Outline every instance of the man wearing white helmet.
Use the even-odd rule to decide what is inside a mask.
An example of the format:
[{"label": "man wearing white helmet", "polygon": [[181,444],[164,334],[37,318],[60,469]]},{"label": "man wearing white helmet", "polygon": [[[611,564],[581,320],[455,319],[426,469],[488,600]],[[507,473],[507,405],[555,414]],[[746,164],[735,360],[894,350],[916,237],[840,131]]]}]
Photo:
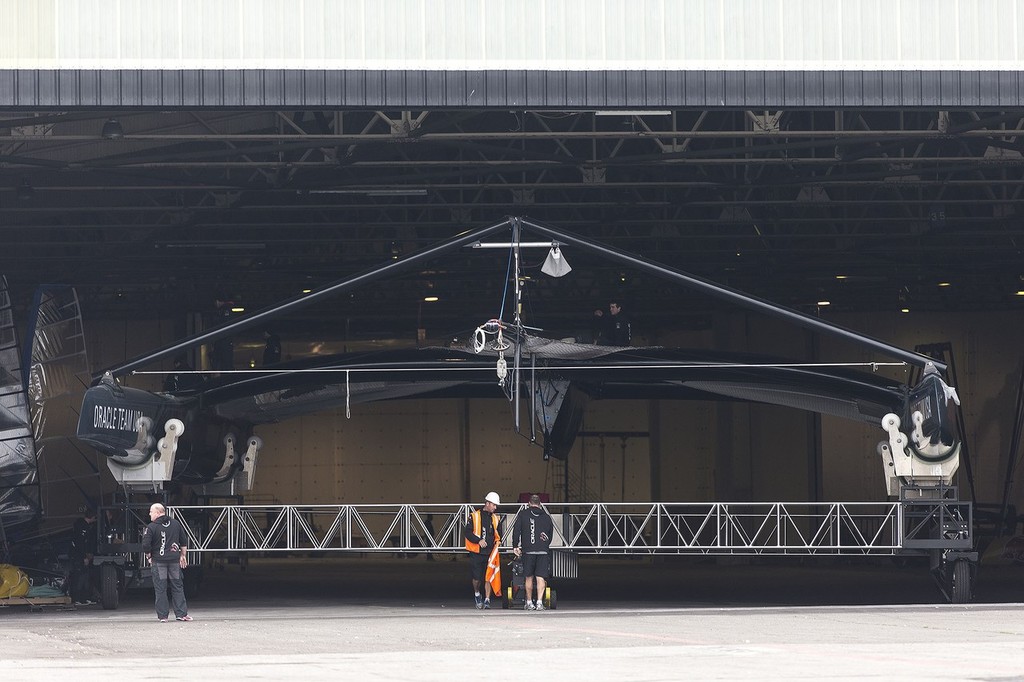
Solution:
[{"label": "man wearing white helmet", "polygon": [[[465,546],[470,554],[471,575],[477,609],[489,609],[491,593],[500,594],[500,577],[497,559],[497,549],[500,543],[499,528],[500,518],[496,511],[500,501],[499,495],[493,491],[486,494],[484,505],[470,514],[465,530]],[[490,577],[487,575],[489,563],[493,564]],[[481,596],[481,583],[484,591]]]}]

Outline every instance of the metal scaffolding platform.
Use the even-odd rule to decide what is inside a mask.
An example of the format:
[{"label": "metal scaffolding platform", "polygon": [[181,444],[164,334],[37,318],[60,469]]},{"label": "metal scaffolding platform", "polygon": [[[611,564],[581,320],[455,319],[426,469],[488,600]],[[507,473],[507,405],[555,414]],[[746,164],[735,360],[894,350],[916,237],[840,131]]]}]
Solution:
[{"label": "metal scaffolding platform", "polygon": [[[576,554],[811,555],[893,555],[916,550],[945,549],[969,549],[973,543],[971,503],[947,499],[888,502],[804,503],[553,503],[545,506],[555,521],[556,534],[551,547]],[[474,504],[369,504],[361,505],[242,505],[173,507],[171,514],[185,525],[191,553],[232,552],[320,552],[439,553],[464,551],[463,528]],[[521,507],[505,511],[502,546],[508,547],[511,525]]]}]

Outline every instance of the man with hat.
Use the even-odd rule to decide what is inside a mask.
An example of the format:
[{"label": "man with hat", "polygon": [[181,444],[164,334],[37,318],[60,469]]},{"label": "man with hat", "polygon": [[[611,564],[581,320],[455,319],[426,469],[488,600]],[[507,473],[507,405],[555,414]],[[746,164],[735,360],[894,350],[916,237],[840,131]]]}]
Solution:
[{"label": "man with hat", "polygon": [[[499,495],[493,491],[486,494],[484,505],[471,513],[465,528],[465,546],[470,556],[471,575],[477,609],[490,609],[490,595],[495,594],[500,595],[500,564],[498,558],[498,547],[500,543],[499,526],[500,518],[496,511],[500,501]],[[483,595],[481,595],[481,583],[483,587]]]}]

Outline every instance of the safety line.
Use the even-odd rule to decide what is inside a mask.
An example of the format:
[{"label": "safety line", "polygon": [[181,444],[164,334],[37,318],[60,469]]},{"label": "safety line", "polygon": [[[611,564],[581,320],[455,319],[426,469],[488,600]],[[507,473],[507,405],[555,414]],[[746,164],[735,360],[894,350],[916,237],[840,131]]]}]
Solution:
[{"label": "safety line", "polygon": [[[874,371],[881,367],[906,367],[908,363],[902,362],[850,362],[828,363],[711,363],[689,364],[644,364],[622,365],[546,365],[539,369],[554,371],[625,370],[632,371],[647,369],[733,369],[782,368],[818,368],[869,367]],[[425,372],[494,371],[492,366],[467,367],[463,366],[442,366],[444,367],[376,368],[369,367],[361,368],[329,367],[319,368],[275,369],[209,370],[193,370],[181,371],[169,370],[133,371],[131,375],[156,375],[179,374],[214,375],[218,374],[245,375],[298,374],[308,373],[363,372],[384,373],[395,372],[410,373]]]}]

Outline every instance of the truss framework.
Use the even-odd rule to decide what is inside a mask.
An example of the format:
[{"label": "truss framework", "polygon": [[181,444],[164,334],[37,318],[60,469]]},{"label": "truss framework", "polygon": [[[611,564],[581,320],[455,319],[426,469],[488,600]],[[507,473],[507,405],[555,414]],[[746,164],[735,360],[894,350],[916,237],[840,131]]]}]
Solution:
[{"label": "truss framework", "polygon": [[[0,217],[14,285],[36,277],[73,283],[97,309],[121,319],[125,304],[194,313],[208,307],[211,290],[253,306],[268,304],[416,249],[501,215],[521,213],[639,254],[655,253],[667,264],[798,308],[828,298],[834,310],[991,310],[1017,306],[1019,210],[1024,184],[1024,110],[910,109],[674,110],[667,116],[632,114],[605,116],[578,110],[383,110],[215,111],[202,108],[169,112],[125,108],[104,112],[0,111]],[[678,291],[600,263],[581,263],[574,281],[531,290],[555,319],[578,317],[584,325],[593,301],[609,290],[643,291],[631,313],[679,324]],[[501,294],[500,283],[490,283],[494,262],[468,257],[423,276],[339,305],[329,313],[355,322],[355,334],[380,321],[378,299],[418,300],[427,286],[456,310],[474,309]],[[461,329],[460,321],[436,306],[422,312],[432,328]],[[113,114],[124,128],[123,138],[105,140],[99,132]],[[226,283],[225,256],[233,266]],[[707,309],[692,301],[692,313]]]},{"label": "truss framework", "polygon": [[[583,554],[801,555],[893,555],[909,550],[971,547],[971,504],[938,499],[932,502],[915,501],[912,505],[895,502],[801,503],[555,503],[545,506],[556,522],[553,549]],[[362,505],[246,505],[175,507],[170,512],[186,526],[190,552],[283,552],[312,551],[388,553],[451,553],[464,551],[463,528],[474,506],[463,504],[370,504]],[[502,548],[510,549],[512,523],[522,508],[504,514]]]}]

